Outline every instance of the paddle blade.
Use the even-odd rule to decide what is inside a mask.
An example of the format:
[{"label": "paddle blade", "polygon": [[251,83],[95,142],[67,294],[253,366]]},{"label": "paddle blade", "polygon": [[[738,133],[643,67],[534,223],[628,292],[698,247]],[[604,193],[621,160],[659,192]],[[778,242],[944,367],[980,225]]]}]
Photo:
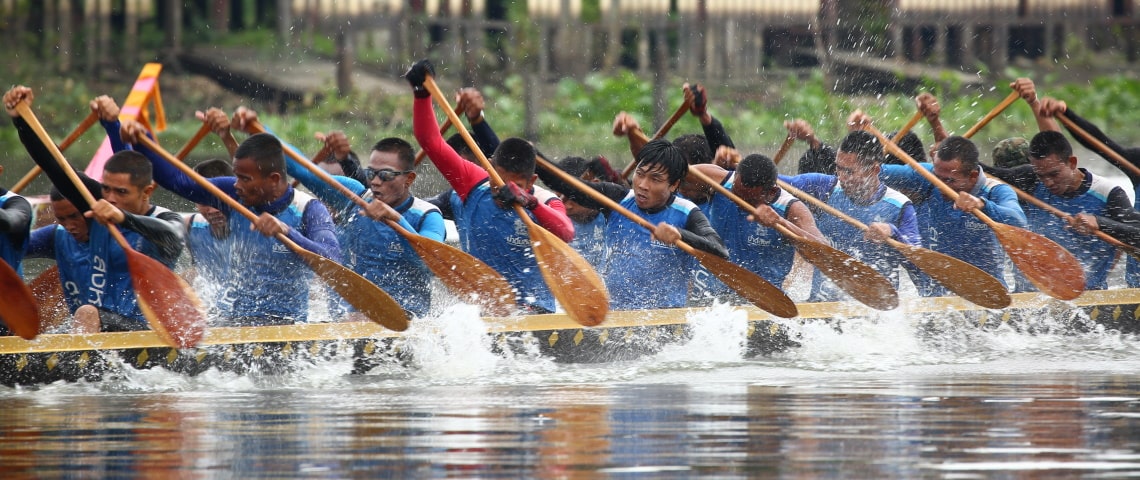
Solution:
[{"label": "paddle blade", "polygon": [[858,301],[876,310],[890,310],[896,308],[899,303],[897,291],[888,279],[870,266],[832,247],[818,242],[787,238],[791,239],[799,253],[840,288]]},{"label": "paddle blade", "polygon": [[408,328],[409,320],[403,308],[386,292],[360,275],[334,261],[299,247],[293,249],[325,283],[359,312],[375,322],[393,331],[403,331]]},{"label": "paddle blade", "polygon": [[131,249],[125,249],[129,271],[139,306],[152,330],[168,344],[180,348],[194,347],[203,337],[206,324],[202,304],[192,289],[183,279],[157,260]]},{"label": "paddle blade", "polygon": [[910,245],[900,243],[896,247],[911,263],[949,290],[970,302],[983,307],[996,309],[1005,308],[1011,304],[1011,298],[1006,288],[998,279],[969,263],[935,251]]},{"label": "paddle blade", "polygon": [[1045,236],[1021,228],[996,223],[991,225],[998,239],[1014,264],[1041,292],[1062,300],[1073,300],[1082,294],[1085,287],[1085,279],[1082,267],[1076,258],[1068,251]]},{"label": "paddle blade", "polygon": [[41,331],[46,331],[63,324],[68,320],[69,315],[63,290],[58,266],[53,265],[32,280],[30,286],[33,297],[37,300],[41,322]]},{"label": "paddle blade", "polygon": [[40,318],[37,304],[28,285],[26,285],[21,277],[7,262],[0,260],[0,318],[12,332],[27,340],[35,338],[40,331]]},{"label": "paddle blade", "polygon": [[744,298],[763,310],[783,318],[791,318],[798,315],[798,310],[794,302],[783,292],[769,282],[750,271],[713,254],[696,249],[691,249],[690,253],[694,255],[706,269],[717,276],[724,284],[733,289]]},{"label": "paddle blade", "polygon": [[452,246],[415,234],[409,234],[404,237],[420,256],[426,265],[452,293],[466,301],[471,301],[483,307],[486,314],[494,316],[507,316],[516,308],[515,292],[503,276],[480,260]]},{"label": "paddle blade", "polygon": [[[579,253],[556,236],[531,221],[526,221],[537,263],[546,283],[561,306],[574,321],[584,326],[596,326],[603,322],[609,309],[609,297],[602,281],[590,264],[583,259]],[[519,215],[527,218],[521,210]]]}]

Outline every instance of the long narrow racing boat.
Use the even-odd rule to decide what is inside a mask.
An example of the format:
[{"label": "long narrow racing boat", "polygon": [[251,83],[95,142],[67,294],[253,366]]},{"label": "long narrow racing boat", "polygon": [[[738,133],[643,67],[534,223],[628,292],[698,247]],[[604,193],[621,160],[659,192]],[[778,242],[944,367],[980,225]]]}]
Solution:
[{"label": "long narrow racing boat", "polygon": [[[163,368],[193,376],[212,368],[229,372],[282,372],[306,364],[337,357],[352,358],[357,372],[363,372],[379,364],[405,362],[408,351],[401,342],[408,333],[397,333],[370,322],[317,323],[286,326],[209,328],[199,347],[178,350],[165,345],[150,331],[80,335],[58,334],[42,335],[31,341],[15,337],[0,337],[0,383],[7,385],[32,385],[60,381],[99,380],[125,368]],[[849,319],[879,319],[883,321],[941,319],[955,328],[1010,326],[1027,331],[1045,325],[1069,324],[1076,328],[1103,328],[1128,334],[1140,332],[1140,288],[1087,292],[1075,301],[1063,302],[1038,294],[1014,294],[1012,306],[1001,310],[983,309],[956,297],[906,299],[896,311],[880,312],[855,303],[800,303],[798,319],[778,319],[754,307],[739,307],[747,316],[747,356],[763,356],[799,345],[795,327],[799,322],[826,321],[838,328]],[[611,312],[601,327],[584,328],[562,313],[521,317],[485,318],[486,330],[495,349],[536,351],[557,361],[582,363],[624,361],[655,353],[668,344],[682,343],[690,336],[690,318],[701,309],[660,310]]]}]

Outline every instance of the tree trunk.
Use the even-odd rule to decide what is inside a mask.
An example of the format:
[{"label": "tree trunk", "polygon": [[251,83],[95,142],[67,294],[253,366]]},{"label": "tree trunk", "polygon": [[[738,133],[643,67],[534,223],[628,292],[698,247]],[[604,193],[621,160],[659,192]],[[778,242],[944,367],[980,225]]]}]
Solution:
[{"label": "tree trunk", "polygon": [[353,88],[352,75],[353,71],[354,53],[351,32],[347,32],[341,28],[336,35],[336,77],[338,93],[341,98],[345,97],[349,95]]},{"label": "tree trunk", "polygon": [[62,75],[70,72],[72,65],[72,58],[73,54],[72,50],[74,41],[72,10],[72,6],[70,0],[61,0],[59,3],[58,22],[58,28],[59,32],[58,39],[58,70]]},{"label": "tree trunk", "polygon": [[140,6],[138,0],[124,0],[124,28],[123,49],[126,65],[134,65],[138,59],[138,14]]},{"label": "tree trunk", "polygon": [[278,36],[282,45],[287,46],[292,44],[293,19],[291,1],[289,0],[276,0],[277,20],[277,26]]}]

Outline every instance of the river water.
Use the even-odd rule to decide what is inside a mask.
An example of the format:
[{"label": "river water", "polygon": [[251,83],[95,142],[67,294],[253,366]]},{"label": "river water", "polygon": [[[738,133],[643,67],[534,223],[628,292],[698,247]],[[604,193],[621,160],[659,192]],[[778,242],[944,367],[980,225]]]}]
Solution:
[{"label": "river water", "polygon": [[650,357],[619,363],[569,365],[535,355],[494,355],[473,310],[457,306],[415,325],[408,331],[414,362],[380,367],[364,375],[351,375],[351,361],[332,360],[283,375],[238,375],[211,371],[196,378],[123,366],[122,375],[97,383],[62,383],[40,387],[0,388],[0,465],[5,477],[307,478],[448,477],[473,478],[687,478],[699,475],[720,478],[1114,478],[1140,475],[1140,339],[1111,331],[1058,329],[1028,334],[1008,328],[982,329],[952,321],[936,329],[901,312],[888,312],[877,319],[844,322],[842,332],[819,322],[788,321],[803,346],[760,359],[743,357],[744,313],[719,305],[691,317],[692,339]]}]

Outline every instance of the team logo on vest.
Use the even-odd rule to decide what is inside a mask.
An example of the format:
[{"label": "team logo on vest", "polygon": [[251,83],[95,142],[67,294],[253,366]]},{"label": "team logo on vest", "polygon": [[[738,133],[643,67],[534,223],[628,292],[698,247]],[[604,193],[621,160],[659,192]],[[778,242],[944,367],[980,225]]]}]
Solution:
[{"label": "team logo on vest", "polygon": [[514,233],[506,238],[507,244],[518,247],[530,247],[530,242],[529,233],[526,226],[521,219],[516,218],[514,222]]},{"label": "team logo on vest", "polygon": [[106,273],[107,271],[106,262],[101,256],[95,256],[93,260],[89,291],[92,305],[103,307],[102,301],[103,291],[106,285]]}]

